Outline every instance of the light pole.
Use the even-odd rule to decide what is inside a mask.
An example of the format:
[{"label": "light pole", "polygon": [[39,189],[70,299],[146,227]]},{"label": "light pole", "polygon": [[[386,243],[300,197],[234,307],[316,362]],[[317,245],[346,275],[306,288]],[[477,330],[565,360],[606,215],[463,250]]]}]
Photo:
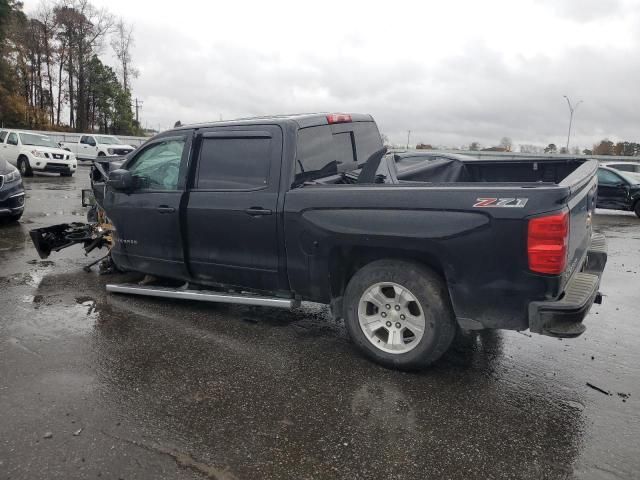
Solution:
[{"label": "light pole", "polygon": [[574,107],[574,104],[573,106],[568,96],[564,95],[563,97],[565,98],[568,104],[570,115],[568,134],[567,138],[566,149],[567,153],[569,153],[569,148],[571,131],[574,112],[583,101],[581,100],[576,103]]},{"label": "light pole", "polygon": [[410,139],[411,130],[408,130],[407,143],[406,149],[408,150],[409,149]]}]

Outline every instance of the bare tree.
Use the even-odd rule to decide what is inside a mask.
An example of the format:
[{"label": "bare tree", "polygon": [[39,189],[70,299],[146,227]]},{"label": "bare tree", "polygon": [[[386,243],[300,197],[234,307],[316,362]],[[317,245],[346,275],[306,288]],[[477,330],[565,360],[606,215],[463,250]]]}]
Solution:
[{"label": "bare tree", "polygon": [[128,24],[121,18],[115,23],[114,34],[111,40],[111,46],[120,63],[119,69],[121,74],[123,87],[126,92],[131,93],[131,79],[138,77],[138,71],[132,65],[132,60],[131,51],[134,45],[133,30],[133,26]]},{"label": "bare tree", "polygon": [[505,136],[501,139],[500,143],[500,147],[504,148],[506,152],[511,152],[513,143],[511,138]]},{"label": "bare tree", "polygon": [[[101,46],[101,42],[112,30],[114,23],[113,17],[106,9],[98,9],[86,0],[64,0],[56,9],[56,16],[61,27],[62,35],[66,40],[68,49],[67,60],[67,68],[69,84],[70,123],[79,131],[86,131],[89,122],[88,118],[89,104],[87,87],[88,81],[88,75],[87,66],[92,56]],[[74,118],[74,107],[77,114]],[[76,98],[74,103],[74,88]]]},{"label": "bare tree", "polygon": [[48,94],[47,105],[50,124],[54,123],[55,110],[54,105],[54,84],[56,81],[52,72],[52,68],[54,61],[53,55],[54,45],[53,45],[56,26],[54,10],[51,3],[41,1],[36,14],[36,18],[40,23],[42,34],[42,43],[46,73]]}]

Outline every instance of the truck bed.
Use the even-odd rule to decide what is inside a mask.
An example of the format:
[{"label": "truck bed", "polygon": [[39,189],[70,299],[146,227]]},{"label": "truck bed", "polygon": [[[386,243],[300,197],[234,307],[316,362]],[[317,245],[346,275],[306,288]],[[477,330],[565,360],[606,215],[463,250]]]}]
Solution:
[{"label": "truck bed", "polygon": [[397,169],[398,180],[409,181],[460,183],[466,182],[499,183],[546,183],[559,184],[584,163],[588,159],[582,158],[543,159],[529,158],[507,159],[497,158],[478,160],[467,156],[451,154],[426,154],[406,153],[392,155]]}]

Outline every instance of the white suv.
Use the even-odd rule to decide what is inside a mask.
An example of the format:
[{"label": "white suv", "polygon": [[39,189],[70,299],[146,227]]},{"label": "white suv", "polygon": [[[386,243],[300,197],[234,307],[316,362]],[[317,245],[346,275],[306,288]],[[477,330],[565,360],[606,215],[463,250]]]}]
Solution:
[{"label": "white suv", "polygon": [[13,130],[0,130],[0,160],[5,160],[18,168],[24,177],[32,176],[34,171],[58,173],[62,176],[72,176],[77,168],[77,161],[74,154],[60,148],[50,137],[37,133]]}]

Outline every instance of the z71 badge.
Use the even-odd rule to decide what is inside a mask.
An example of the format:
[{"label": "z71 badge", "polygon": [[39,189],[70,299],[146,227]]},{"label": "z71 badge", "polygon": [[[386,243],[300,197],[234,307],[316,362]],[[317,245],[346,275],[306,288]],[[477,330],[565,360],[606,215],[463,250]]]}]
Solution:
[{"label": "z71 badge", "polygon": [[476,202],[473,207],[508,208],[523,208],[527,204],[528,198],[477,198]]}]

